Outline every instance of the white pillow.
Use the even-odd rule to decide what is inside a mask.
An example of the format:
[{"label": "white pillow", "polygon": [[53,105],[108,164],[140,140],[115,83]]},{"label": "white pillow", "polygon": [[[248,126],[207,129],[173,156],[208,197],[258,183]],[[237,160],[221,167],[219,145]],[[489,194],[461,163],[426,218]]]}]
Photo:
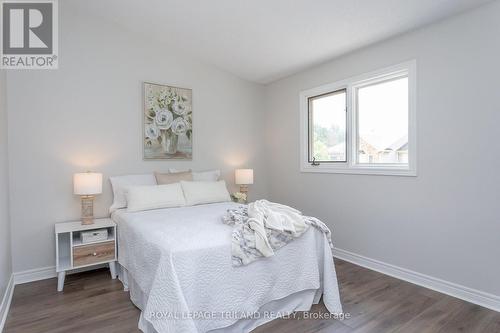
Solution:
[{"label": "white pillow", "polygon": [[128,187],[133,186],[137,186],[156,185],[156,179],[153,173],[148,174],[129,175],[110,177],[110,181],[112,185],[113,193],[114,197],[112,206],[109,209],[111,213],[118,209],[127,207],[127,202],[125,193]]},{"label": "white pillow", "polygon": [[173,184],[146,186],[133,186],[129,187],[126,195],[127,197],[127,212],[133,212],[163,208],[179,207],[185,205],[185,200],[180,183],[173,183]]},{"label": "white pillow", "polygon": [[223,202],[231,201],[229,193],[227,190],[225,180],[219,181],[181,181],[182,190],[183,190],[186,201],[186,205],[190,206],[193,205]]}]

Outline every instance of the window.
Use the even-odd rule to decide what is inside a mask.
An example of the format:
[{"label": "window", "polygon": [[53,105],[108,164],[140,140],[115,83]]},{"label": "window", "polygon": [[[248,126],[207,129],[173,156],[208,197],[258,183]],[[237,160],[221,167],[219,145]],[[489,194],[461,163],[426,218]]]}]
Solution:
[{"label": "window", "polygon": [[324,163],[335,162],[346,162],[347,158],[346,141],[347,143],[346,130],[347,126],[346,107],[347,103],[346,98],[347,96],[345,88],[334,92],[308,98],[309,136],[309,162],[320,162]]},{"label": "window", "polygon": [[415,102],[416,62],[412,61],[375,72],[305,91],[300,94],[301,106],[301,172],[349,173],[416,176],[416,113]]}]

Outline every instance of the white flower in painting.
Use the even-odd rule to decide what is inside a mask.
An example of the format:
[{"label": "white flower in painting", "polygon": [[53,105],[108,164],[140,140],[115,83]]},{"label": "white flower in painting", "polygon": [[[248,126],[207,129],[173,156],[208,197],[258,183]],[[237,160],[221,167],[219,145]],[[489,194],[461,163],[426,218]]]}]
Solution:
[{"label": "white flower in painting", "polygon": [[165,109],[161,109],[160,111],[156,112],[155,121],[156,124],[159,130],[167,130],[171,127],[173,119],[173,116],[171,112]]},{"label": "white flower in painting", "polygon": [[153,140],[157,139],[159,136],[160,132],[158,128],[155,124],[147,124],[145,128],[145,135],[148,139]]},{"label": "white flower in painting", "polygon": [[189,129],[189,125],[183,118],[179,117],[172,122],[172,130],[174,134],[179,135],[185,134],[188,129]]},{"label": "white flower in painting", "polygon": [[183,104],[176,101],[174,101],[172,105],[172,111],[178,115],[181,116],[185,115],[187,111],[186,107]]}]

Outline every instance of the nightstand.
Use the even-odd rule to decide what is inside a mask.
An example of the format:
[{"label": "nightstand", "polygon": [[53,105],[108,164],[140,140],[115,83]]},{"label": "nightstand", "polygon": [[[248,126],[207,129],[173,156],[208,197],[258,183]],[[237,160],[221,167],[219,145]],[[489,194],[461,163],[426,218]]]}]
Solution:
[{"label": "nightstand", "polygon": [[[94,224],[88,225],[82,225],[80,221],[59,223],[55,224],[56,252],[56,270],[58,274],[58,282],[57,291],[63,291],[66,272],[72,270],[107,263],[109,266],[112,279],[117,278],[116,269],[117,252],[116,241],[116,225],[110,218],[94,219]],[[96,231],[99,229],[107,229],[107,238],[89,242],[82,243],[81,232]]]}]

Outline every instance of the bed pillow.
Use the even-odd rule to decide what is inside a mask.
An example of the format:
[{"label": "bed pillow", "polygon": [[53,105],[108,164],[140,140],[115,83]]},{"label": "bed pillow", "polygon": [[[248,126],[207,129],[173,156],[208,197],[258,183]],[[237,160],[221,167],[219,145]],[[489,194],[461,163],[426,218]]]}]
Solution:
[{"label": "bed pillow", "polygon": [[186,205],[190,206],[193,205],[223,202],[231,201],[229,193],[226,187],[226,184],[224,180],[219,181],[191,181],[193,182],[185,181],[181,181],[182,190],[183,190],[186,201]]},{"label": "bed pillow", "polygon": [[157,184],[159,185],[163,185],[168,184],[177,183],[181,181],[191,181],[193,180],[193,176],[191,172],[189,171],[185,171],[187,172],[165,173],[161,173],[155,172],[155,176]]},{"label": "bed pillow", "polygon": [[220,170],[215,170],[201,171],[195,172],[197,171],[192,171],[189,169],[181,169],[169,168],[169,172],[172,173],[176,173],[187,172],[191,171],[193,176],[193,181],[218,181],[221,173]]},{"label": "bed pillow", "polygon": [[148,174],[129,175],[110,177],[110,181],[112,186],[113,192],[113,203],[110,208],[110,213],[111,213],[118,209],[127,207],[127,202],[125,193],[128,187],[133,186],[147,186],[156,185],[156,180],[153,173]]},{"label": "bed pillow", "polygon": [[185,205],[185,200],[180,183],[173,183],[173,184],[146,186],[133,186],[129,187],[126,195],[127,197],[127,212],[133,212],[164,208],[180,207]]}]

